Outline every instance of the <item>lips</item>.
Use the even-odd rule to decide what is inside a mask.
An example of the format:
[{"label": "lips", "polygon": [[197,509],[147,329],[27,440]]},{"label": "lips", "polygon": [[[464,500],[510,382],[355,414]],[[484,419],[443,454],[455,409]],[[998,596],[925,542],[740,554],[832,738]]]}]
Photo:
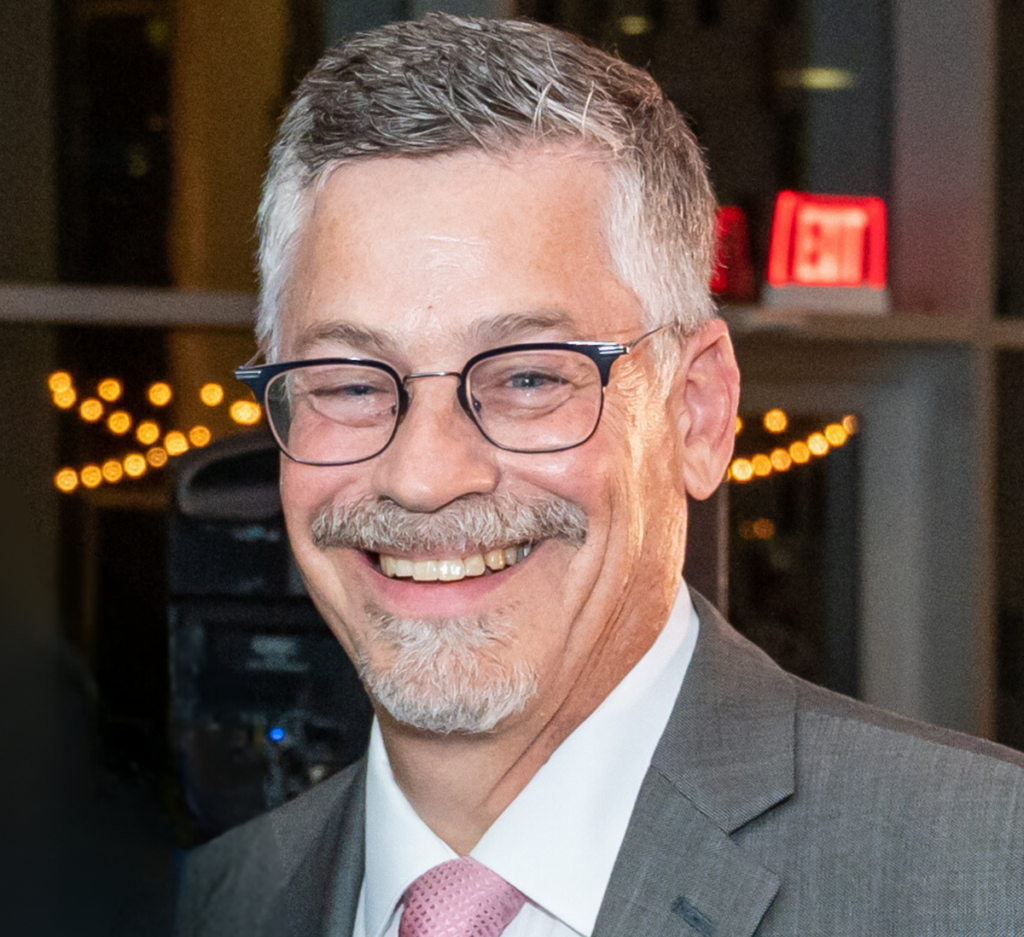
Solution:
[{"label": "lips", "polygon": [[410,579],[420,582],[453,582],[492,574],[519,563],[529,555],[533,547],[532,542],[504,547],[496,547],[462,556],[423,558],[411,558],[379,553],[378,558],[379,569],[386,577],[396,579]]}]

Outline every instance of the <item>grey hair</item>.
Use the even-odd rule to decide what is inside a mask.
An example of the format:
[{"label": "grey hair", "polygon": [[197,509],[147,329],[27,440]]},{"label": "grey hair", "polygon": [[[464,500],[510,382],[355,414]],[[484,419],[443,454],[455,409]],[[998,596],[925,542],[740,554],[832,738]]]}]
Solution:
[{"label": "grey hair", "polygon": [[274,143],[258,216],[260,293],[256,338],[271,360],[278,352],[278,316],[285,302],[299,237],[314,194],[335,167],[346,161],[386,156],[433,156],[475,149],[499,156],[539,147],[579,144],[609,165],[610,189],[604,222],[614,273],[641,300],[647,329],[670,324],[692,333],[716,314],[709,287],[713,258],[715,202],[700,148],[679,112],[648,74],[561,31],[526,20],[485,20],[430,13],[421,20],[401,22],[353,36],[327,52],[298,88]]}]

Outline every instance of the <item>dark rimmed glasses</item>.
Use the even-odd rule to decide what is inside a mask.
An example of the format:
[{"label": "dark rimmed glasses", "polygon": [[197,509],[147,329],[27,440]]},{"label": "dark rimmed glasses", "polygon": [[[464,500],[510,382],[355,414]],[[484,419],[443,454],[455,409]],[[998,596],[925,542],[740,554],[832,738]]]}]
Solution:
[{"label": "dark rimmed glasses", "polygon": [[365,461],[379,455],[389,446],[410,406],[409,382],[430,377],[458,378],[457,395],[460,405],[488,441],[502,450],[523,453],[548,453],[570,449],[585,443],[595,432],[602,414],[604,393],[614,362],[664,326],[644,334],[628,344],[586,341],[524,343],[496,348],[474,355],[460,371],[417,372],[403,376],[385,362],[358,358],[326,358],[239,367],[234,376],[247,384],[264,407],[271,430],[284,454],[296,462],[333,467]]}]

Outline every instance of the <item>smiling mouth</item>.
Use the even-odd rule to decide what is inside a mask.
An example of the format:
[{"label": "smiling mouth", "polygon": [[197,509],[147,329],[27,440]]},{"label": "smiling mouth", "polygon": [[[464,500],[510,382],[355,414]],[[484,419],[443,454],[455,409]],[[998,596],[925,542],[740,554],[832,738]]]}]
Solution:
[{"label": "smiling mouth", "polygon": [[498,547],[460,557],[413,559],[380,553],[376,554],[377,567],[385,577],[397,579],[409,579],[420,582],[454,582],[469,578],[493,575],[524,560],[534,547],[531,542],[502,548]]}]

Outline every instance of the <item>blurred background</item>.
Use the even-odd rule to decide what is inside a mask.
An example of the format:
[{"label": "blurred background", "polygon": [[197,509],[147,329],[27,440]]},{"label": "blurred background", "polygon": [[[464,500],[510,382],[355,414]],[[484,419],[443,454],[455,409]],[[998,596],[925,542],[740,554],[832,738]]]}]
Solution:
[{"label": "blurred background", "polygon": [[[778,661],[803,677],[907,715],[1024,748],[1024,4],[1004,0],[410,0],[38,0],[0,4],[0,372],[7,397],[0,407],[0,813],[9,832],[0,851],[7,933],[167,935],[182,851],[291,797],[360,756],[370,713],[351,668],[307,600],[287,550],[276,494],[276,458],[258,408],[230,371],[253,355],[253,222],[268,146],[289,93],[323,50],[344,33],[437,9],[487,16],[525,15],[575,31],[650,71],[688,117],[706,151],[723,212],[723,275],[716,284],[744,375],[736,459],[718,495],[695,507],[686,574]],[[824,298],[789,309],[765,288],[774,204],[781,190],[882,198],[888,211],[888,312],[847,314]]]}]

